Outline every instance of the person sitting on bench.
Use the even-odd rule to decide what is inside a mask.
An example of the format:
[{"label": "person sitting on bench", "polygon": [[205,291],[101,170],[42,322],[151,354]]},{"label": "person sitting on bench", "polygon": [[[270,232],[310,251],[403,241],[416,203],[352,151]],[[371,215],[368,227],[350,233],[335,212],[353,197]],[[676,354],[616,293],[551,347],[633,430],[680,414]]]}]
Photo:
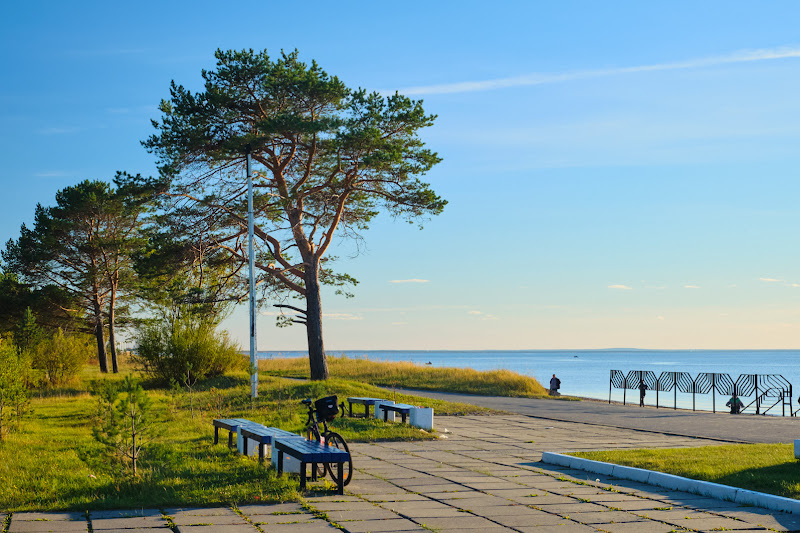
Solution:
[{"label": "person sitting on bench", "polygon": [[730,414],[740,414],[743,407],[743,403],[735,392],[730,399],[726,404],[726,406],[730,407]]}]

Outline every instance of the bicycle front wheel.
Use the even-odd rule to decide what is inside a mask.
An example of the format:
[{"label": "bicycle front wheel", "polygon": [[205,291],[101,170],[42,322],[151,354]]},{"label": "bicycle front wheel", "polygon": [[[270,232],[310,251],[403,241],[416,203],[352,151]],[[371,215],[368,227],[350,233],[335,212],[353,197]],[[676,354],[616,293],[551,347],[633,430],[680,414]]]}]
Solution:
[{"label": "bicycle front wheel", "polygon": [[[349,448],[346,442],[342,436],[335,432],[330,432],[326,434],[326,444],[345,451],[349,453]],[[343,486],[348,485],[352,477],[353,468],[352,463],[352,459],[350,458],[343,464]],[[326,463],[325,466],[333,481],[338,484],[339,480],[338,471],[338,463]]]}]

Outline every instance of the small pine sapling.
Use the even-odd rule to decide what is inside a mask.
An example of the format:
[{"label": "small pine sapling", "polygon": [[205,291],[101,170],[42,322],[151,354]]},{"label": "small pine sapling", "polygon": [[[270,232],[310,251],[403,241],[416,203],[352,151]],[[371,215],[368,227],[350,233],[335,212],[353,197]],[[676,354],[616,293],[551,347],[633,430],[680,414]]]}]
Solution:
[{"label": "small pine sapling", "polygon": [[193,403],[194,397],[194,385],[196,384],[198,377],[197,375],[191,372],[192,368],[192,364],[187,362],[186,369],[186,373],[183,379],[183,384],[186,388],[189,394],[191,419],[195,418],[194,417]]},{"label": "small pine sapling", "polygon": [[130,464],[133,475],[137,475],[139,459],[144,448],[152,438],[153,422],[150,415],[151,401],[142,388],[138,381],[128,375],[118,389],[114,387],[107,387],[101,388],[101,407],[99,416],[93,432],[96,439],[103,444],[119,458],[122,463]]}]

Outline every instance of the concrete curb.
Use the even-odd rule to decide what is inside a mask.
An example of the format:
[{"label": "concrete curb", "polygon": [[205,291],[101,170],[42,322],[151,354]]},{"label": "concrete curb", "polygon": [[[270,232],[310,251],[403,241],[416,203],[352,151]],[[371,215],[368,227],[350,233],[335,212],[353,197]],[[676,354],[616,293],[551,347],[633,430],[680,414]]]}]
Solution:
[{"label": "concrete curb", "polygon": [[733,502],[743,505],[748,505],[795,514],[800,514],[800,500],[771,495],[709,482],[694,480],[669,474],[642,469],[611,464],[552,452],[543,452],[541,462],[565,467],[649,484],[668,489],[687,492],[700,495]]}]

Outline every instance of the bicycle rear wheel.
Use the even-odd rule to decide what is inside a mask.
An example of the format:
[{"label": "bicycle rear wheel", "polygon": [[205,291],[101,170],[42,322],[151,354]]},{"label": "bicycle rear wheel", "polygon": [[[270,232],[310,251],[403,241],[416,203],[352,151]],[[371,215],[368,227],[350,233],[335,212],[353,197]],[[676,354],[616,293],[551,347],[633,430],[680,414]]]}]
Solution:
[{"label": "bicycle rear wheel", "polygon": [[[326,434],[326,444],[348,452],[349,455],[349,448],[346,442],[342,436],[335,432],[330,432]],[[352,465],[352,459],[348,459],[343,466],[343,486],[348,485],[352,477],[353,466]],[[325,466],[332,479],[335,483],[339,483],[338,468],[338,463],[326,463]]]}]

